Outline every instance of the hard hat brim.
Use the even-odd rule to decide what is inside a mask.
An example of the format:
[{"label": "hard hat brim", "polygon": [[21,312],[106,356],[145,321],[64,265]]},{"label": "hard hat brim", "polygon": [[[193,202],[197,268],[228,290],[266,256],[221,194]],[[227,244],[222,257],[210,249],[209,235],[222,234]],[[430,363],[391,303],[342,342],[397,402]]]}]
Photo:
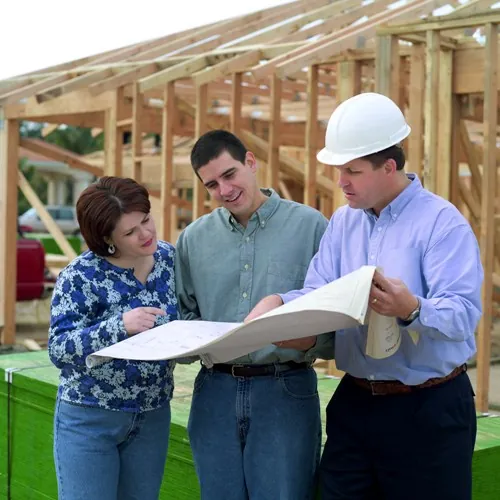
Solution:
[{"label": "hard hat brim", "polygon": [[317,160],[321,163],[334,166],[339,166],[343,165],[356,158],[356,155],[350,154],[335,154],[325,148],[324,148],[317,153]]},{"label": "hard hat brim", "polygon": [[357,158],[361,158],[365,156],[379,152],[399,143],[409,135],[411,131],[410,125],[406,125],[403,130],[393,136],[389,144],[378,144],[361,152],[337,154],[329,150],[325,147],[317,153],[317,160],[324,164],[336,166],[341,166]]}]

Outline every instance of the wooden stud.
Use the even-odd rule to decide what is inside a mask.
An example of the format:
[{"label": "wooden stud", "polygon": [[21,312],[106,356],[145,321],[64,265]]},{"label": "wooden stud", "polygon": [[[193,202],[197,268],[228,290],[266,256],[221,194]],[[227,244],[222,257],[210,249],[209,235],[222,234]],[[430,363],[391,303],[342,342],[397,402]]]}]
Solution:
[{"label": "wooden stud", "polygon": [[269,148],[267,166],[267,187],[270,187],[276,190],[279,188],[279,160],[280,154],[279,150],[280,142],[281,114],[281,90],[282,82],[277,76],[273,75],[271,78],[271,94],[269,132]]},{"label": "wooden stud", "polygon": [[492,299],[493,288],[492,277],[494,269],[495,217],[495,206],[497,175],[497,160],[496,151],[498,116],[497,118],[498,96],[498,28],[496,24],[488,23],[485,28],[486,41],[485,52],[485,70],[484,117],[484,143],[482,196],[481,210],[480,241],[481,254],[484,271],[484,279],[482,289],[482,298],[483,312],[478,331],[478,345],[477,360],[478,372],[476,396],[476,404],[480,412],[487,412],[489,405],[489,381],[491,346],[491,335],[493,308]]},{"label": "wooden stud", "polygon": [[117,126],[120,112],[120,107],[123,102],[123,87],[120,88],[113,92],[114,96],[110,109],[106,111],[105,136],[106,158],[107,163],[106,167],[106,175],[117,176],[122,176],[122,159],[123,149],[122,130]]},{"label": "wooden stud", "polygon": [[[337,63],[337,71],[339,76],[338,89],[338,101],[340,103],[348,99],[361,92],[361,63],[358,61],[345,61]],[[342,190],[338,185],[339,175],[339,171],[333,167],[327,167],[327,171],[331,176],[334,182],[334,188],[332,193],[333,197],[333,211],[335,211],[346,203],[345,197]]]},{"label": "wooden stud", "polygon": [[424,102],[425,80],[425,48],[424,44],[413,44],[411,51],[410,84],[409,97],[409,124],[412,130],[408,140],[408,158],[411,171],[417,175],[422,181],[423,167],[423,144],[422,137],[424,137]]},{"label": "wooden stud", "polygon": [[459,192],[459,178],[460,174],[459,167],[459,161],[461,150],[459,127],[460,125],[460,106],[459,97],[455,95],[452,95],[452,152],[451,161],[450,184],[450,201],[460,209],[459,205],[460,201]]},{"label": "wooden stud", "polygon": [[133,85],[132,118],[132,147],[133,165],[132,178],[140,183],[142,179],[142,160],[140,159],[142,155],[142,125],[143,121],[142,117],[143,107],[143,95],[140,93],[139,86],[136,81]]},{"label": "wooden stud", "polygon": [[172,192],[174,180],[174,141],[175,105],[175,82],[168,82],[165,86],[164,90],[162,122],[162,155],[161,160],[162,164],[161,169],[161,237],[165,240],[172,239],[173,232],[171,212],[172,212]]},{"label": "wooden stud", "polygon": [[439,103],[438,113],[439,121],[438,152],[437,157],[436,180],[436,193],[440,196],[448,200],[450,199],[450,178],[452,167],[452,150],[453,146],[452,142],[453,138],[452,123],[452,71],[453,55],[452,51],[446,50],[441,50],[440,54],[439,85],[438,95]]},{"label": "wooden stud", "polygon": [[[208,84],[197,86],[196,93],[195,137],[198,138],[204,134],[208,129],[207,109],[208,107]],[[194,172],[193,175],[193,221],[205,213],[205,206],[204,208],[206,193],[205,188]]]},{"label": "wooden stud", "polygon": [[242,94],[241,89],[242,77],[242,73],[234,73],[232,78],[231,101],[230,127],[231,131],[234,135],[239,136],[241,127],[242,117]]},{"label": "wooden stud", "polygon": [[318,117],[318,66],[315,65],[308,68],[309,76],[308,81],[307,104],[306,141],[305,163],[304,176],[304,204],[311,206],[316,208],[316,191],[317,161],[316,157],[317,151]]},{"label": "wooden stud", "polygon": [[399,101],[400,97],[400,69],[399,42],[397,37],[389,35],[385,36],[377,36],[376,41],[375,83],[376,92],[383,94],[390,98],[400,105]]},{"label": "wooden stud", "polygon": [[439,39],[439,32],[433,31],[427,31],[426,61],[426,96],[424,108],[425,116],[424,143],[424,166],[423,179],[425,188],[433,192],[436,190],[436,178],[438,146],[438,137],[439,131],[438,127],[439,93],[439,52],[440,48]]},{"label": "wooden stud", "polygon": [[16,245],[17,225],[17,208],[18,198],[17,183],[19,139],[18,120],[4,120],[3,111],[0,106],[0,219],[3,235],[0,241],[0,344],[13,345],[15,341],[16,319],[16,279],[17,257]]}]

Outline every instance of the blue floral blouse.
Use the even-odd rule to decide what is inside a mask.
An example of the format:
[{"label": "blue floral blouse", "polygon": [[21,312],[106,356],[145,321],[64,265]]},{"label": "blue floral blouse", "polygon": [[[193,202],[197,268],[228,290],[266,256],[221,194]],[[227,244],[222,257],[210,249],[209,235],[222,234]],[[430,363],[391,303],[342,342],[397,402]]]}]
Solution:
[{"label": "blue floral blouse", "polygon": [[178,319],[174,277],[174,246],[159,240],[157,250],[154,255],[155,263],[144,286],[133,274],[133,270],[116,267],[105,259],[88,251],[74,259],[59,275],[52,298],[48,350],[51,361],[61,370],[58,397],[67,402],[106,409],[130,412],[149,411],[163,406],[171,399],[173,391],[173,370],[176,362],[168,361],[145,362],[122,360],[112,360],[90,369],[86,367],[85,360],[88,355],[127,338],[122,318],[122,313],[138,307],[147,306],[160,308],[167,312],[166,316],[157,316],[156,326]]}]

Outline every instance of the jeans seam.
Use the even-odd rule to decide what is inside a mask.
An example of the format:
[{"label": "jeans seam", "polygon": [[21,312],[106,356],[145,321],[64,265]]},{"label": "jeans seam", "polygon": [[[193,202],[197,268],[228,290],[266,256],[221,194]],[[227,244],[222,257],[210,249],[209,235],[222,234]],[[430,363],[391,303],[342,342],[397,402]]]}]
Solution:
[{"label": "jeans seam", "polygon": [[[60,438],[56,437],[54,442],[55,446],[55,449],[57,473],[59,486],[62,499],[65,497],[64,492],[62,475],[59,456],[58,449],[58,444]],[[56,405],[56,415],[55,436],[60,436],[59,435],[60,419],[59,414],[61,401],[58,397]]]}]

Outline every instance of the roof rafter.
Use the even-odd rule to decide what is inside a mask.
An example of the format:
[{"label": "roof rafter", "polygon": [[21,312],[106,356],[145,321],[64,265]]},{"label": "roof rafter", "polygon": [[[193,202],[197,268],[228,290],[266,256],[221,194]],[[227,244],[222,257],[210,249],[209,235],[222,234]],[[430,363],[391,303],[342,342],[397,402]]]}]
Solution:
[{"label": "roof rafter", "polygon": [[349,48],[355,48],[367,38],[375,35],[377,26],[382,23],[386,23],[396,19],[400,19],[406,16],[414,16],[431,11],[438,6],[447,3],[446,0],[414,0],[404,5],[390,10],[386,10],[374,15],[365,22],[356,26],[351,25],[304,47],[299,48],[284,55],[276,58],[258,67],[251,69],[256,80],[266,77],[274,72],[281,78],[306,66],[325,62],[332,53],[336,53]]}]

